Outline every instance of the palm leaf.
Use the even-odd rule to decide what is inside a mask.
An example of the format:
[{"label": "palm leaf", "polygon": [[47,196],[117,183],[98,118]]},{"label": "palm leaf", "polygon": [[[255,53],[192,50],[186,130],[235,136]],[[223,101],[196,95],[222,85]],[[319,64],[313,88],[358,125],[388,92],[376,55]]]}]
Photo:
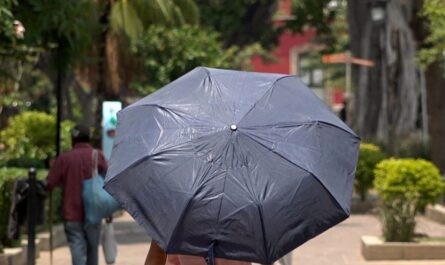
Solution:
[{"label": "palm leaf", "polygon": [[172,15],[171,11],[169,7],[170,0],[166,1],[167,0],[134,0],[132,2],[138,15],[142,22],[144,26],[152,24],[166,24],[172,20]]},{"label": "palm leaf", "polygon": [[143,24],[133,6],[129,2],[128,0],[122,0],[115,3],[112,8],[110,17],[111,25],[112,29],[116,31],[121,31],[125,33],[131,40],[136,40],[143,31]]},{"label": "palm leaf", "polygon": [[175,12],[178,17],[180,15],[177,13],[180,13],[181,21],[182,19],[181,24],[187,23],[188,24],[198,24],[199,22],[199,9],[195,2],[192,0],[173,0],[172,3],[175,7]]}]

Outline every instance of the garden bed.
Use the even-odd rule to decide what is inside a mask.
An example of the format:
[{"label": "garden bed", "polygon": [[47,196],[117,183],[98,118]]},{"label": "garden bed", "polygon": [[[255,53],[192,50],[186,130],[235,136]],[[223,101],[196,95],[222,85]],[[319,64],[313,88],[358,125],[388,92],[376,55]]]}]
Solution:
[{"label": "garden bed", "polygon": [[445,239],[441,238],[434,241],[436,239],[421,240],[417,242],[384,242],[380,237],[374,236],[362,236],[361,241],[361,250],[363,257],[367,260],[436,260],[445,259]]}]

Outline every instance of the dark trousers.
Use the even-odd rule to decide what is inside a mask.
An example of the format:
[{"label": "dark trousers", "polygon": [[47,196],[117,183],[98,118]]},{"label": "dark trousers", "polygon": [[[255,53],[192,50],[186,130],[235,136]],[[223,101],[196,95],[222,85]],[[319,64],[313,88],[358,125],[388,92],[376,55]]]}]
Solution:
[{"label": "dark trousers", "polygon": [[86,226],[84,223],[78,222],[65,222],[64,227],[68,242],[72,258],[72,265],[98,265],[98,249],[100,237],[101,224],[91,225]]}]

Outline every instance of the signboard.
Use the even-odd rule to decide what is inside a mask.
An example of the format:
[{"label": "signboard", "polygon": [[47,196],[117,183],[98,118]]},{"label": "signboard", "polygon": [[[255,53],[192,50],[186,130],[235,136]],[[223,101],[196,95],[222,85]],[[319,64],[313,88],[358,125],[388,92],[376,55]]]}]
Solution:
[{"label": "signboard", "polygon": [[348,62],[347,61],[347,57],[346,53],[339,53],[337,54],[331,54],[323,55],[322,58],[322,62],[325,64],[344,63]]},{"label": "signboard", "polygon": [[111,156],[112,147],[113,147],[114,138],[116,135],[117,117],[116,115],[118,111],[122,109],[122,103],[118,101],[104,101],[102,107],[102,150],[107,160],[109,160]]},{"label": "signboard", "polygon": [[374,62],[373,61],[355,57],[351,57],[350,54],[346,53],[338,53],[336,54],[331,54],[323,55],[322,58],[322,62],[325,64],[347,63],[355,64],[369,67],[373,67],[374,66]]}]

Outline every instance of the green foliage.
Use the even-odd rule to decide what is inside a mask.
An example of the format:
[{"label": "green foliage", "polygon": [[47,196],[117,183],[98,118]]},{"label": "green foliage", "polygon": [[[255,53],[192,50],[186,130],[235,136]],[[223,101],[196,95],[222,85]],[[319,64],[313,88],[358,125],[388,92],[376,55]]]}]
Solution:
[{"label": "green foliage", "polygon": [[329,4],[332,2],[344,2],[340,0],[338,1],[324,0],[292,0],[292,14],[294,19],[289,21],[286,26],[295,31],[299,32],[303,31],[304,27],[309,26],[315,28],[318,32],[323,34],[331,32],[330,24],[334,19],[337,11],[333,8],[329,8]]},{"label": "green foliage", "polygon": [[[13,246],[17,242],[13,242],[8,239],[8,227],[9,215],[11,204],[11,199],[14,182],[14,178],[9,175],[7,177],[1,175],[6,171],[0,168],[0,212],[2,213],[0,216],[0,246],[9,247]],[[26,174],[25,174],[21,176],[26,176]]]},{"label": "green foliage", "polygon": [[221,34],[221,38],[225,47],[229,47],[235,45],[242,47],[255,43],[260,43],[262,47],[270,48],[275,45],[283,28],[274,25],[273,17],[278,5],[278,1],[270,0],[195,0],[200,9],[201,17],[201,24],[214,30]]},{"label": "green foliage", "polygon": [[380,162],[376,167],[374,172],[375,176],[374,186],[379,193],[383,203],[381,210],[381,214],[383,223],[383,230],[386,241],[411,241],[414,233],[415,221],[415,216],[418,211],[423,210],[426,205],[435,202],[445,189],[445,184],[437,167],[430,162],[422,159],[395,159],[391,158]]},{"label": "green foliage", "polygon": [[[16,17],[13,11],[17,7],[19,2],[15,0],[0,0],[0,93],[2,97],[7,96],[7,92],[11,91],[19,80],[22,74],[22,64],[28,62],[35,62],[37,49],[24,45],[22,38],[22,31],[17,31],[19,24],[13,25],[16,23],[21,23]],[[0,97],[0,102],[2,101]]]},{"label": "green foliage", "polygon": [[430,162],[422,159],[411,159],[405,158],[403,159],[388,159],[381,162],[377,165],[374,173],[376,178],[374,184],[384,201],[392,201],[396,199],[418,200],[417,209],[423,209],[428,203],[434,203],[444,190],[445,184],[437,167]]},{"label": "green foliage", "polygon": [[85,0],[72,1],[58,0],[47,1],[43,0],[28,0],[20,2],[15,11],[18,19],[23,22],[26,28],[26,32],[24,42],[31,46],[35,46],[44,48],[48,51],[54,52],[54,63],[57,68],[61,67],[66,69],[71,62],[83,59],[87,52],[90,51],[92,42],[99,33],[98,18],[98,14],[95,1]]},{"label": "green foliage", "polygon": [[[55,156],[55,145],[56,123],[54,116],[41,112],[24,112],[11,118],[9,122],[9,126],[0,132],[1,139],[5,146],[5,150],[0,158],[0,160],[6,161],[5,160],[21,158],[23,157],[43,160],[50,156]],[[69,132],[73,125],[70,121],[64,121],[62,124],[62,149],[66,150],[70,148],[70,136]]]},{"label": "green foliage", "polygon": [[[339,53],[343,53],[349,50],[350,43],[349,36],[349,29],[347,21],[347,5],[345,0],[337,0],[335,6],[327,8],[332,17],[330,18],[329,29],[322,32],[322,34],[317,34],[316,41],[324,45],[323,54]],[[346,85],[346,70],[344,64],[324,64],[323,66],[326,87],[335,88],[341,88],[345,89]],[[331,1],[332,4],[335,1]]]},{"label": "green foliage", "polygon": [[378,146],[372,144],[364,143],[360,143],[359,156],[356,173],[355,184],[355,190],[360,194],[362,202],[366,199],[366,195],[369,189],[372,188],[374,179],[374,171],[375,167],[381,160],[385,159],[385,155]]},{"label": "green foliage", "polygon": [[5,122],[7,117],[8,109],[13,113],[29,110],[34,110],[49,111],[54,104],[55,99],[52,95],[53,89],[49,79],[40,71],[30,64],[25,64],[21,70],[25,73],[20,80],[17,88],[14,87],[14,84],[9,84],[5,81],[3,88],[0,84],[0,108],[4,116],[0,120],[0,128],[3,128]]},{"label": "green foliage", "polygon": [[169,28],[162,26],[152,26],[145,32],[142,37],[134,46],[134,52],[137,57],[141,58],[142,70],[143,68],[141,81],[132,84],[143,96],[158,89],[198,66],[203,66],[223,68],[241,68],[246,60],[249,60],[253,53],[261,53],[262,49],[259,45],[250,46],[243,49],[232,47],[228,49],[224,49],[218,40],[219,36],[216,32],[192,26],[185,25],[177,28]]},{"label": "green foliage", "polygon": [[420,64],[425,67],[435,62],[439,62],[445,60],[445,4],[443,0],[425,0],[421,14],[427,18],[428,22],[429,35],[426,40],[426,48],[420,50],[418,57]]},{"label": "green foliage", "polygon": [[177,26],[187,24],[197,24],[199,20],[199,10],[193,0],[171,0],[167,1],[163,0],[147,1],[140,0],[128,1],[121,0],[115,2],[112,7],[110,18],[111,25],[114,30],[122,31],[134,41],[141,35],[145,26],[155,24]]},{"label": "green foliage", "polygon": [[14,42],[16,39],[14,32],[13,22],[14,18],[12,11],[13,6],[17,4],[18,3],[14,0],[0,0],[0,39],[3,43],[5,41],[10,42]]}]

